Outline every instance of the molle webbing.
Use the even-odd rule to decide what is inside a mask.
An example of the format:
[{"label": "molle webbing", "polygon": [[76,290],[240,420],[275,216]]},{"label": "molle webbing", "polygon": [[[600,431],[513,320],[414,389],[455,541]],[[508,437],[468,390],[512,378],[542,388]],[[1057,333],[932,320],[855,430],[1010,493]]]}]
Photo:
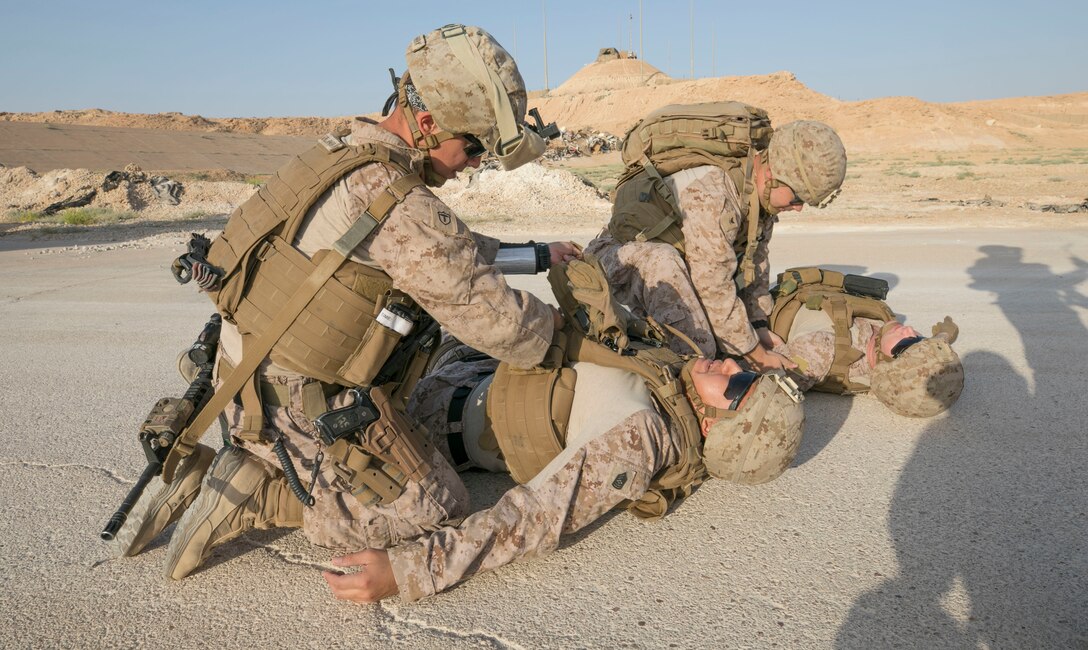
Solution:
[{"label": "molle webbing", "polygon": [[[180,459],[191,454],[201,436],[227,404],[251,378],[263,360],[286,333],[287,340],[283,350],[291,350],[292,334],[288,331],[299,320],[301,328],[310,327],[312,319],[321,319],[319,306],[308,309],[317,297],[326,296],[338,291],[332,287],[340,283],[332,278],[351,252],[386,218],[393,208],[414,188],[422,185],[422,179],[414,175],[401,177],[381,193],[317,264],[310,260],[311,268],[309,275],[297,275],[298,284],[277,303],[280,307],[259,334],[247,329],[242,335],[253,334],[250,345],[244,345],[243,358],[233,373],[228,377],[178,440],[164,464],[163,481],[170,482]],[[369,321],[359,325],[363,338],[332,380],[316,375],[310,375],[327,382],[351,385],[354,381],[373,378],[400,338],[372,322],[375,314],[372,309]],[[369,346],[368,340],[380,336],[389,338]],[[263,251],[275,250],[275,245],[258,247]],[[240,330],[247,324],[239,323]]]},{"label": "molle webbing", "polygon": [[527,483],[564,449],[577,374],[569,368],[542,369],[516,369],[503,362],[498,368],[488,392],[487,412],[510,473],[518,483]]},{"label": "molle webbing", "polygon": [[895,319],[894,313],[885,302],[875,298],[848,294],[844,288],[844,273],[815,267],[802,267],[787,270],[779,275],[777,289],[771,292],[776,300],[770,316],[770,328],[787,342],[792,325],[800,309],[823,310],[830,318],[834,327],[835,351],[831,367],[826,377],[812,388],[817,391],[845,394],[865,392],[869,389],[867,385],[849,381],[849,367],[865,355],[854,347],[850,331],[854,318],[860,317],[883,321]]},{"label": "molle webbing", "polygon": [[[295,158],[281,169],[254,195],[232,213],[223,232],[214,241],[209,251],[208,261],[225,272],[221,289],[208,293],[223,315],[230,321],[248,285],[248,274],[256,262],[254,258],[257,247],[271,235],[279,235],[285,242],[292,242],[310,208],[332,185],[358,167],[375,162],[389,165],[402,175],[410,175],[410,160],[387,147],[371,143],[358,146],[345,146],[342,140],[349,132],[341,131],[324,137],[319,144]],[[370,209],[375,213],[383,211],[384,205],[373,205]]]}]

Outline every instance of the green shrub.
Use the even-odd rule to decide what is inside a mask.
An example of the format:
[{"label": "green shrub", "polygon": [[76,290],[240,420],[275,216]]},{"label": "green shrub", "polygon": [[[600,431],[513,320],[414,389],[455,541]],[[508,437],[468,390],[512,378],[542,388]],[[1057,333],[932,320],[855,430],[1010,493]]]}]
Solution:
[{"label": "green shrub", "polygon": [[69,225],[84,225],[111,224],[129,220],[136,217],[135,213],[126,211],[119,211],[106,208],[75,208],[61,211],[55,215],[54,220],[58,223]]}]

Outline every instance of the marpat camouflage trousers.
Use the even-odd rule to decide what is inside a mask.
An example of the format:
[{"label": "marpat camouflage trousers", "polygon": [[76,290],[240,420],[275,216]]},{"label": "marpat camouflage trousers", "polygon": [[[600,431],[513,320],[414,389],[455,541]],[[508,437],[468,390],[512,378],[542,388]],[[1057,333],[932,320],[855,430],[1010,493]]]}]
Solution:
[{"label": "marpat camouflage trousers", "polygon": [[[383,548],[415,538],[451,521],[456,522],[470,511],[468,494],[459,476],[437,449],[430,460],[432,472],[419,483],[409,481],[400,497],[390,503],[365,507],[352,495],[349,485],[333,472],[330,460],[326,458],[319,471],[313,491],[315,506],[304,509],[303,532],[312,543],[337,550],[356,551],[368,548]],[[282,433],[285,446],[301,480],[308,484],[318,452],[326,449],[312,423],[303,413],[301,389],[305,381],[297,378],[269,377],[268,380],[288,386],[290,402],[287,407],[265,406],[265,429],[262,435],[273,441]],[[270,444],[245,442],[234,437],[235,444],[278,468],[280,464]],[[225,411],[233,438],[241,429],[242,409],[232,402]],[[348,405],[353,399],[344,391],[328,399],[329,409]],[[433,447],[446,446],[443,440]]]}]

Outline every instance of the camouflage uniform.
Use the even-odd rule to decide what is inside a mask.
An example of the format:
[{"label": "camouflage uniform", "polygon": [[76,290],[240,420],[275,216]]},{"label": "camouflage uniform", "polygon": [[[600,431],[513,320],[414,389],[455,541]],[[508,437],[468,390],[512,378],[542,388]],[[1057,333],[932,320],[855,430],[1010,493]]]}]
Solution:
[{"label": "camouflage uniform", "polygon": [[[470,515],[458,527],[447,526],[417,541],[389,548],[389,556],[401,598],[412,601],[443,591],[472,576],[529,557],[546,554],[557,548],[560,536],[582,529],[626,499],[637,499],[645,493],[654,474],[679,460],[679,433],[671,430],[663,416],[652,405],[646,392],[645,407],[629,406],[612,415],[610,423],[586,422],[572,416],[566,449],[527,484],[513,487],[491,508]],[[432,430],[448,432],[447,411],[454,388],[472,383],[495,362],[484,361],[473,363],[455,363],[420,381],[408,408]],[[599,396],[629,390],[630,385],[617,370],[610,380],[587,382],[593,388],[581,395],[599,404]]]},{"label": "camouflage uniform", "polygon": [[[754,256],[757,277],[749,287],[738,288],[735,279],[739,265],[733,243],[747,240],[748,206],[741,204],[738,190],[726,173],[716,166],[701,166],[672,174],[664,179],[680,206],[686,254],[683,258],[671,245],[658,242],[631,242],[621,245],[605,229],[585,249],[600,258],[616,296],[638,316],[650,316],[677,329],[694,340],[703,355],[713,359],[720,350],[733,355],[745,355],[756,347],[759,339],[749,321],[767,320],[773,304],[769,294],[768,247],[774,223],[779,219],[761,210],[757,249]],[[669,345],[680,354],[692,352],[685,343],[674,339]]]},{"label": "camouflage uniform", "polygon": [[[823,328],[794,335],[795,328],[791,328],[791,332],[786,343],[776,347],[774,351],[789,358],[797,364],[798,368],[789,372],[801,389],[807,391],[824,379],[831,369],[835,351],[835,337],[830,318],[826,318],[828,324]],[[884,323],[878,320],[859,317],[854,319],[850,328],[851,344],[854,349],[865,353],[871,340],[880,330]],[[868,359],[864,356],[849,366],[847,379],[851,382],[868,385],[871,369]]]},{"label": "camouflage uniform", "polygon": [[[490,265],[498,250],[498,240],[474,234],[428,188],[419,187],[394,208],[382,225],[353,251],[350,259],[388,273],[397,288],[408,294],[459,339],[519,366],[532,366],[541,361],[553,335],[552,309],[527,292],[510,289],[501,273]],[[389,505],[364,508],[327,466],[319,475],[314,492],[316,504],[304,514],[304,532],[317,544],[344,549],[384,547],[435,528],[441,521],[468,513],[468,495],[456,473],[438,452],[432,459],[432,474],[419,484],[410,483],[402,496]],[[358,169],[336,183],[310,210],[294,244],[308,256],[327,248],[355,221],[377,194],[396,179],[395,173],[381,164],[370,164]],[[262,381],[287,385],[291,392],[292,408],[265,406],[266,422],[282,434],[300,478],[308,479],[316,453],[323,448],[308,418],[302,413],[300,387],[314,380],[277,366],[265,358],[259,373]],[[414,172],[420,169],[422,154],[385,129],[369,121],[355,120],[351,137],[355,144],[372,141],[392,147],[412,159]],[[220,351],[235,365],[242,357],[238,329],[224,321]],[[235,440],[238,445],[279,466],[269,446]],[[330,408],[344,405],[349,399],[344,392],[327,400]],[[232,423],[240,424],[240,408],[231,405],[226,412]],[[266,430],[273,440],[277,431]]]}]

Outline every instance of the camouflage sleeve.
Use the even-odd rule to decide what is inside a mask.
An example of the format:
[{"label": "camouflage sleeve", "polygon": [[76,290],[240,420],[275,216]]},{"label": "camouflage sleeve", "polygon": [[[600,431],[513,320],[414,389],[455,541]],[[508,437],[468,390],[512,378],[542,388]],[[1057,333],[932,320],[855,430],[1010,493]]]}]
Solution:
[{"label": "camouflage sleeve", "polygon": [[833,332],[815,331],[795,337],[785,344],[776,347],[774,351],[787,357],[797,364],[797,369],[789,371],[802,391],[807,391],[824,379],[830,371],[834,359],[835,349],[835,340]]},{"label": "camouflage sleeve", "polygon": [[484,263],[493,265],[500,246],[500,240],[495,238],[477,233],[473,230],[472,235],[475,240],[479,255],[482,257]]},{"label": "camouflage sleeve", "polygon": [[[770,282],[769,247],[774,224],[779,219],[775,215],[761,225],[762,230],[753,259],[756,267],[755,281],[741,292],[742,298],[747,308],[750,321],[763,320],[769,321],[770,314],[773,308],[773,300],[769,293]],[[740,234],[746,237],[746,233]]]},{"label": "camouflage sleeve", "polygon": [[733,244],[740,233],[742,212],[736,188],[726,174],[716,167],[702,167],[669,176],[667,180],[672,184],[683,213],[682,227],[692,283],[706,312],[719,348],[727,353],[739,355],[748,353],[758,345],[758,339],[751,325],[748,312],[738,295],[734,277],[738,266]]},{"label": "camouflage sleeve", "polygon": [[673,436],[660,416],[652,410],[643,410],[633,414],[616,426],[578,446],[566,449],[529,483],[512,488],[490,509],[474,513],[456,527],[445,527],[415,542],[389,549],[389,556],[402,600],[413,601],[443,591],[473,576],[525,558],[549,553],[557,547],[561,535],[574,532],[590,524],[625,499],[637,499],[645,493],[653,476],[662,468],[676,461],[678,454]]},{"label": "camouflage sleeve", "polygon": [[445,204],[428,191],[416,189],[392,211],[374,236],[363,244],[370,259],[381,267],[393,280],[396,287],[410,295],[454,336],[466,344],[499,359],[520,367],[528,367],[540,363],[551,341],[554,325],[551,308],[530,293],[510,288],[502,275],[493,266],[481,264],[481,255],[476,238]]}]

